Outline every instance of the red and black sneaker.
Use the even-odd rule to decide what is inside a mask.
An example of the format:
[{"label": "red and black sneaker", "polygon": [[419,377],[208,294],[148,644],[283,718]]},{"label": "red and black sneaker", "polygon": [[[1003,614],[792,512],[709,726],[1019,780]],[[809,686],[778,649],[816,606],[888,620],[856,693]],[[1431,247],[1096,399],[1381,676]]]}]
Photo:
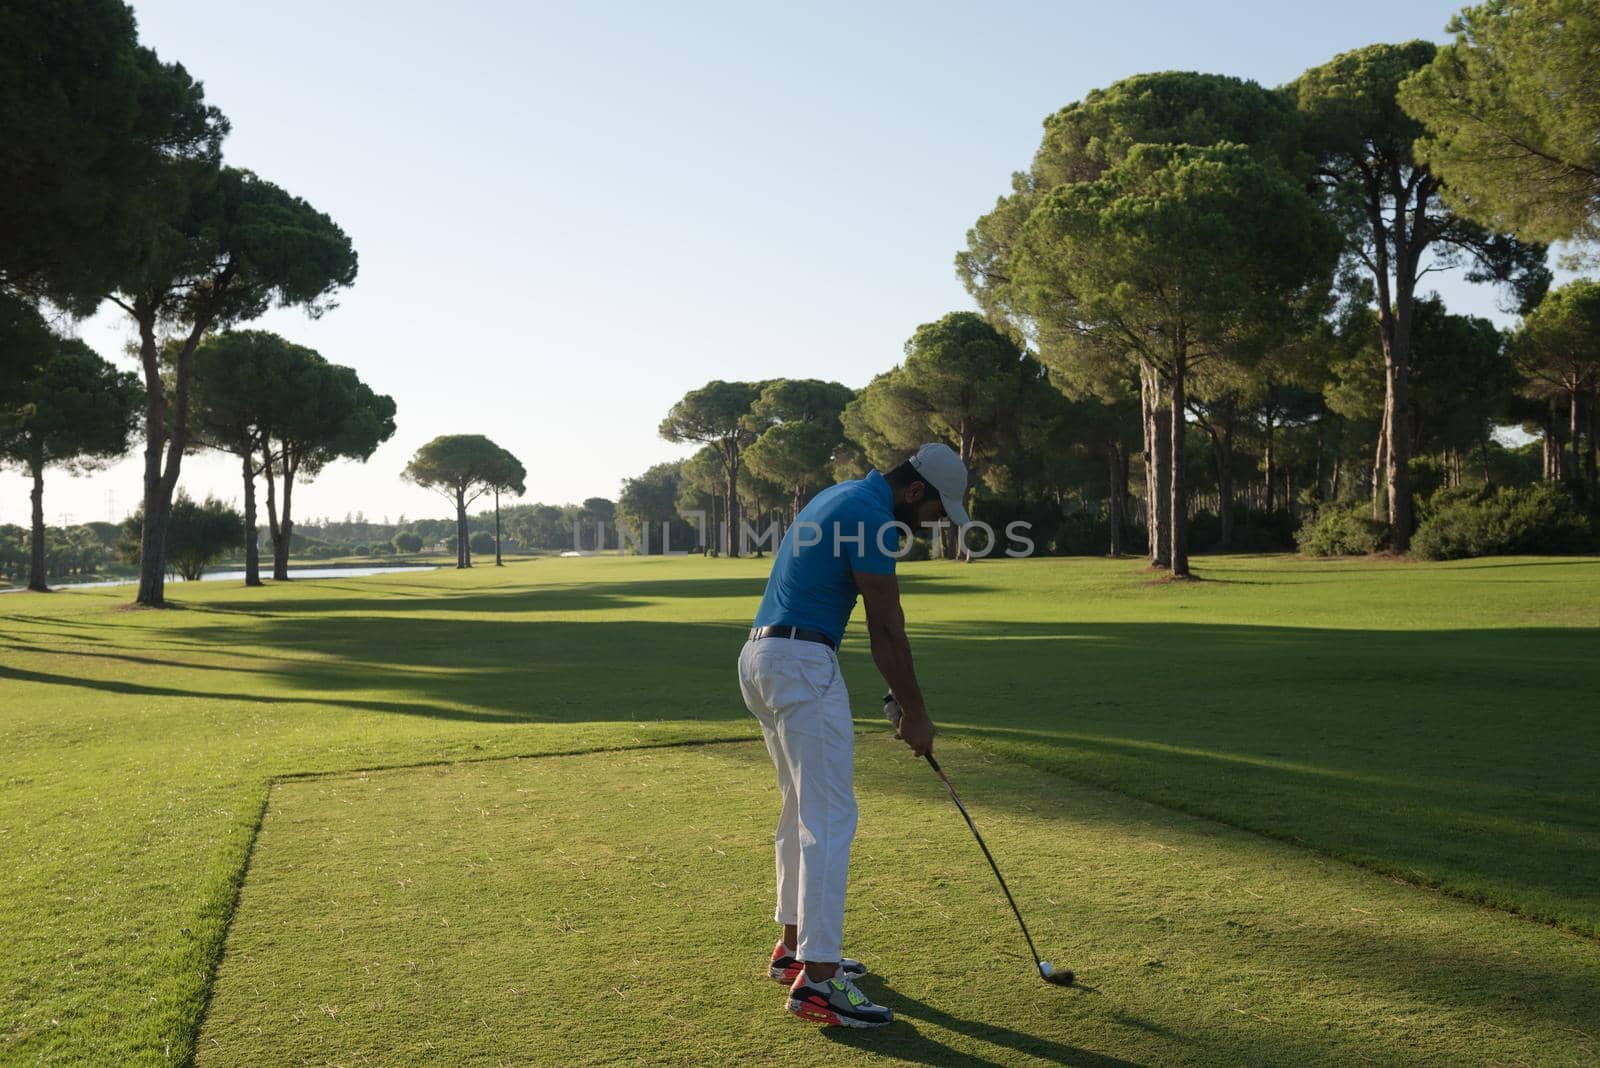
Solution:
[{"label": "red and black sneaker", "polygon": [[[769,971],[770,978],[791,986],[795,980],[803,971],[803,964],[787,946],[781,940],[774,946]],[[846,958],[839,962],[839,971],[852,980],[857,980],[867,974],[867,968],[861,962]]]},{"label": "red and black sneaker", "polygon": [[802,1019],[820,1024],[863,1028],[881,1027],[893,1022],[893,1012],[889,1008],[872,1003],[841,970],[825,980],[812,982],[803,972],[791,986],[786,1010]]}]

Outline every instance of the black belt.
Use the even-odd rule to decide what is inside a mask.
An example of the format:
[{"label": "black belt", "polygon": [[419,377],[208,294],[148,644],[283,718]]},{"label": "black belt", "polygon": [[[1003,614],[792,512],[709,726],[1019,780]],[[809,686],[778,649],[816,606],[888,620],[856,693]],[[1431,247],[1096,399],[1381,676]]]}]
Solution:
[{"label": "black belt", "polygon": [[820,643],[832,649],[837,649],[835,641],[829,636],[820,632],[791,626],[768,626],[751,629],[749,637],[752,641],[765,638],[776,637]]}]

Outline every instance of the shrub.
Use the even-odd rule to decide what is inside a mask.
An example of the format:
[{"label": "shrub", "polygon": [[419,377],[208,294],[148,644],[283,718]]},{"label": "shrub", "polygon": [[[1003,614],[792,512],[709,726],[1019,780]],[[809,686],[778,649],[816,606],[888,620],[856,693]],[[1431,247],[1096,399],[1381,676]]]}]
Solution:
[{"label": "shrub", "polygon": [[1363,503],[1326,505],[1307,518],[1296,533],[1295,540],[1301,552],[1316,556],[1366,555],[1382,548],[1387,537],[1387,525],[1370,517],[1369,505]]},{"label": "shrub", "polygon": [[[1296,524],[1293,514],[1286,509],[1276,509],[1268,513],[1248,508],[1241,502],[1234,502],[1232,538],[1229,552],[1271,552],[1292,550],[1296,544]],[[1219,550],[1221,538],[1221,524],[1217,513],[1203,509],[1191,516],[1188,526],[1190,550],[1206,552]]]},{"label": "shrub", "polygon": [[1430,494],[1418,494],[1414,496],[1416,519],[1419,526],[1432,518],[1438,511],[1460,503],[1481,501],[1488,495],[1488,491],[1480,485],[1441,488]]},{"label": "shrub", "polygon": [[495,537],[486,531],[480,531],[472,534],[469,540],[469,546],[473,554],[493,554],[495,550]]},{"label": "shrub", "polygon": [[1566,489],[1556,483],[1539,483],[1525,487],[1501,489],[1492,496],[1457,496],[1429,503],[1429,517],[1419,528],[1412,542],[1413,552],[1427,560],[1445,560],[1480,556],[1543,553],[1559,554],[1591,551],[1596,546],[1592,526]]},{"label": "shrub", "polygon": [[401,553],[416,553],[422,550],[423,540],[420,535],[412,531],[399,531],[392,537],[391,543],[395,551]]},{"label": "shrub", "polygon": [[[181,489],[172,504],[166,534],[165,557],[168,573],[181,575],[185,580],[198,580],[206,568],[242,546],[244,538],[243,517],[228,505],[210,496],[198,504]],[[120,552],[128,562],[138,564],[142,547],[143,507],[121,523]]]}]

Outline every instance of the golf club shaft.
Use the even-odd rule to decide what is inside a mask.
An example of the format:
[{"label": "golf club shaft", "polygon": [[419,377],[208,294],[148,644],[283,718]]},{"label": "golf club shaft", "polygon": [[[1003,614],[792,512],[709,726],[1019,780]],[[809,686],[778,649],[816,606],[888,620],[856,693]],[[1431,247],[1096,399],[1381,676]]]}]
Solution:
[{"label": "golf club shaft", "polygon": [[991,867],[1018,921],[1036,965],[1040,965],[1041,961],[1019,909],[991,853],[967,810],[954,789],[952,784],[930,752],[924,757],[943,783],[965,820]]}]

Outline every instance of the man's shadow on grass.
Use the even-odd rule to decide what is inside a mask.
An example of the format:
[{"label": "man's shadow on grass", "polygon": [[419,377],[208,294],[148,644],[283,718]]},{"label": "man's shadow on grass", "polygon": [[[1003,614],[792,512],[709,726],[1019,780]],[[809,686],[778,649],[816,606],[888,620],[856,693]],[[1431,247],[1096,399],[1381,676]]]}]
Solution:
[{"label": "man's shadow on grass", "polygon": [[1139,1063],[1065,1044],[991,1024],[963,1019],[893,989],[881,976],[869,975],[857,983],[871,999],[894,1008],[897,1020],[883,1031],[833,1027],[822,1028],[823,1036],[842,1045],[885,1053],[930,1066],[966,1065],[984,1068],[1003,1068],[1003,1063],[955,1050],[920,1033],[910,1020],[915,1020],[1053,1063],[1081,1068],[1137,1068]]}]

